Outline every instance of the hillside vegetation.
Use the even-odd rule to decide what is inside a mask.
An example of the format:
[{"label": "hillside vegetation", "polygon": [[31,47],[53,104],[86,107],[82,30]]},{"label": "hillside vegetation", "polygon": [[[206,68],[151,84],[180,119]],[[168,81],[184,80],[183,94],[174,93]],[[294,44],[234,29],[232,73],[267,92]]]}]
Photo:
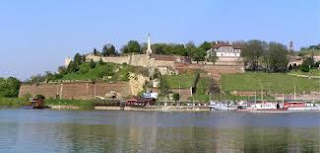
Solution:
[{"label": "hillside vegetation", "polygon": [[65,74],[61,79],[64,80],[89,80],[87,79],[96,80],[101,80],[109,82],[126,81],[130,80],[129,79],[128,77],[130,72],[135,73],[143,74],[147,75],[148,71],[141,67],[136,67],[130,66],[126,64],[121,64],[123,65],[112,63],[105,63],[101,64],[99,63],[94,67],[90,67],[90,63],[84,63],[82,64],[81,64],[78,71]]},{"label": "hillside vegetation", "polygon": [[285,73],[244,73],[242,74],[226,74],[221,76],[221,84],[223,92],[242,91],[260,91],[262,87],[262,89],[266,91],[270,91],[273,93],[294,93],[294,87],[296,87],[296,92],[300,93],[304,92],[319,91],[320,89],[320,85],[319,80],[305,78],[301,78],[289,75]]}]

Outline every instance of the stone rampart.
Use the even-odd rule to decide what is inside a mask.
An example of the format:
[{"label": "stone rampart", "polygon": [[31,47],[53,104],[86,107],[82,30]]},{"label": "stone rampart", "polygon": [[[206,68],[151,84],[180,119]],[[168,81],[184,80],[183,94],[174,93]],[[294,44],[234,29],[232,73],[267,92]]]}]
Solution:
[{"label": "stone rampart", "polygon": [[60,83],[38,84],[40,85],[32,84],[22,84],[20,88],[19,97],[22,97],[28,94],[32,96],[34,96],[40,94],[48,98],[74,99],[85,100],[95,99],[97,97],[105,97],[105,95],[111,92],[115,92],[120,97],[118,98],[125,97],[131,95],[131,91],[130,88],[129,83],[87,83],[89,82],[80,83],[76,82],[78,83]]}]

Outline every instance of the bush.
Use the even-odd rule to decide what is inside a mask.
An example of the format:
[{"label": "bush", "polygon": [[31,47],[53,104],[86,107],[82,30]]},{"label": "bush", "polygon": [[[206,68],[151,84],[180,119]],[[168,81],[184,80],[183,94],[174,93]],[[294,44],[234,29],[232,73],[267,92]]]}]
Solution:
[{"label": "bush", "polygon": [[300,70],[304,72],[309,72],[310,70],[309,65],[306,65],[304,64],[300,66]]},{"label": "bush", "polygon": [[179,101],[180,97],[179,93],[174,93],[173,96],[173,100],[175,101]]}]

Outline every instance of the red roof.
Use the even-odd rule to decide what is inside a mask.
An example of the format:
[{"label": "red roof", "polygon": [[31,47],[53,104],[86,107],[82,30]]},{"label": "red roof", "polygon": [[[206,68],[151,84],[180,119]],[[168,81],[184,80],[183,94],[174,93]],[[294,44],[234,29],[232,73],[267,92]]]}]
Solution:
[{"label": "red roof", "polygon": [[218,44],[212,47],[215,48],[219,48],[225,46],[232,47],[236,49],[242,49],[238,46],[236,46],[229,44]]}]

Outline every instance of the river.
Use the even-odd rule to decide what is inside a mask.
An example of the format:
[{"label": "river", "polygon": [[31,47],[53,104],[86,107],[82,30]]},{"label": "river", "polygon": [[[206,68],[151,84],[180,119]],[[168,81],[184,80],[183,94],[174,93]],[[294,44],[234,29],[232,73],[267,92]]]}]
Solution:
[{"label": "river", "polygon": [[0,111],[0,152],[22,152],[26,153],[45,152],[278,152],[320,152],[320,113],[299,113],[277,114],[226,113],[218,112],[141,112],[119,111],[66,111],[44,110],[18,109],[4,109]]}]

